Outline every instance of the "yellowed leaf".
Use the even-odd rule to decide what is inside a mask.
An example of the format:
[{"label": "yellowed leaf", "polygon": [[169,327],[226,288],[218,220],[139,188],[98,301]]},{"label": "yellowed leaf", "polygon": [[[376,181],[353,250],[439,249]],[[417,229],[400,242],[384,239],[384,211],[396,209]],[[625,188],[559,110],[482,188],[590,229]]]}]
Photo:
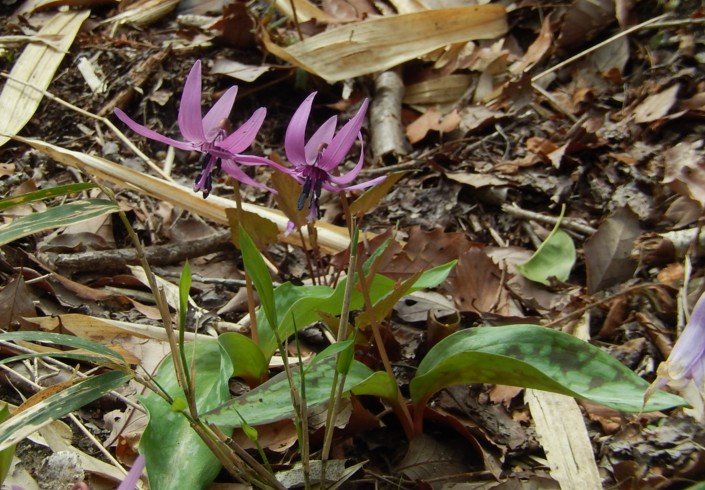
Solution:
[{"label": "yellowed leaf", "polygon": [[[42,44],[32,43],[26,47],[14,65],[10,75],[13,79],[30,84],[34,87],[42,89],[47,88],[83,22],[89,15],[91,11],[85,10],[74,12],[58,13],[39,31],[38,36],[56,36],[52,47]],[[43,97],[41,93],[34,89],[13,80],[8,80],[3,88],[0,98],[0,146],[4,145],[10,138],[21,130],[33,116]]]},{"label": "yellowed leaf", "polygon": [[299,22],[305,22],[314,19],[320,22],[331,21],[335,20],[335,19],[319,8],[307,0],[275,0],[275,7],[280,13],[293,19],[294,15],[292,4],[296,10],[296,17]]},{"label": "yellowed leaf", "polygon": [[403,100],[404,104],[434,104],[451,103],[455,102],[465,94],[472,81],[471,75],[454,74],[413,84],[406,87]]},{"label": "yellowed leaf", "polygon": [[388,69],[447,45],[477,39],[492,39],[507,33],[506,12],[504,6],[493,4],[449,8],[375,18],[334,28],[286,48],[274,44],[265,33],[263,41],[269,52],[330,82],[334,82]]}]

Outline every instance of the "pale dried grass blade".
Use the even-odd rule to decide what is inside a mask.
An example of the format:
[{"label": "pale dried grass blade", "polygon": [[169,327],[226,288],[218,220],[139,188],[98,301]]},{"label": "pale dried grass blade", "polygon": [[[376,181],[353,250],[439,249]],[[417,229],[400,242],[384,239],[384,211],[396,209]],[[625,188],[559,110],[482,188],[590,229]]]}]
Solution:
[{"label": "pale dried grass blade", "polygon": [[[77,12],[57,13],[40,31],[37,36],[60,36],[53,44],[53,48],[43,44],[32,43],[26,47],[13,67],[11,77],[28,83],[43,90],[48,87],[66,52],[70,47],[83,22],[89,15],[91,11],[86,10]],[[42,94],[12,80],[7,80],[0,96],[0,146],[4,145],[11,137],[16,134],[24,127],[34,114],[42,99]]]},{"label": "pale dried grass blade", "polygon": [[117,15],[103,21],[99,24],[113,23],[122,24],[129,24],[137,26],[145,26],[160,20],[173,11],[179,5],[179,0],[146,0],[134,4],[127,10]]},{"label": "pale dried grass blade", "polygon": [[[129,188],[167,202],[215,222],[228,225],[225,209],[237,207],[235,201],[212,195],[206,200],[188,188],[141,173],[102,158],[73,151],[38,140],[16,136],[14,139],[29,145],[61,163],[81,170],[87,174],[112,183],[124,188]],[[316,223],[318,234],[318,243],[324,253],[337,253],[346,249],[350,242],[348,229],[323,222]],[[279,227],[281,241],[293,244],[300,245],[298,234],[285,235],[289,219],[280,211],[248,203],[241,203],[245,211],[255,213],[274,222]]]},{"label": "pale dried grass blade", "polygon": [[545,451],[551,470],[551,477],[557,481],[562,489],[602,490],[602,486],[598,468],[594,458],[594,453],[581,411],[577,403],[573,398],[563,395],[527,389],[525,394],[536,428],[537,437]]},{"label": "pale dried grass blade", "polygon": [[263,40],[267,49],[273,54],[330,82],[334,82],[385,70],[448,45],[479,39],[491,39],[505,34],[507,30],[506,9],[499,4],[465,6],[376,18],[331,29],[287,48],[283,48],[273,43],[265,34]]},{"label": "pale dried grass blade", "polygon": [[328,22],[333,21],[336,19],[331,16],[307,0],[276,0],[274,6],[280,13],[293,19],[294,17],[294,7],[296,11],[296,19],[300,22],[306,22],[314,19],[319,22]]}]

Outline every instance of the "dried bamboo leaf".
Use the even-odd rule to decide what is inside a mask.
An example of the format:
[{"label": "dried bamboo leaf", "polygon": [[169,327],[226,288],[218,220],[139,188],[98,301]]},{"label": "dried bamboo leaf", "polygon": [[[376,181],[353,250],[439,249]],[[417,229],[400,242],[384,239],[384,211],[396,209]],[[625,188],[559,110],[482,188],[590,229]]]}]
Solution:
[{"label": "dried bamboo leaf", "polygon": [[[73,151],[38,140],[15,136],[14,139],[29,145],[61,163],[82,170],[87,174],[110,182],[124,188],[129,188],[167,202],[216,222],[227,225],[228,221],[225,209],[236,207],[236,203],[228,199],[212,195],[206,200],[188,188],[141,173],[102,158]],[[317,241],[324,253],[337,253],[347,249],[350,242],[348,229],[322,222],[316,224],[318,234]],[[298,234],[283,235],[287,230],[288,218],[280,211],[244,202],[242,206],[243,210],[257,214],[274,222],[282,234],[280,240],[289,243],[300,245]]]},{"label": "dried bamboo leaf", "polygon": [[[83,22],[89,16],[90,10],[74,12],[58,13],[39,31],[38,36],[59,36],[52,47],[42,44],[32,43],[26,47],[15,64],[10,74],[14,79],[26,82],[43,90],[47,88]],[[0,95],[0,146],[4,145],[11,137],[19,132],[33,116],[43,97],[41,93],[29,87],[8,79]]]},{"label": "dried bamboo leaf", "polygon": [[285,49],[273,43],[264,32],[263,41],[269,52],[330,82],[334,82],[388,69],[447,45],[478,39],[489,39],[499,37],[507,32],[506,10],[503,6],[494,4],[457,7],[376,18],[335,28],[309,38]]},{"label": "dried bamboo leaf", "polygon": [[145,0],[134,4],[127,10],[119,14],[101,22],[101,24],[116,22],[119,24],[130,24],[138,26],[145,26],[160,20],[177,8],[180,0]]},{"label": "dried bamboo leaf", "polygon": [[296,11],[296,19],[300,22],[306,22],[314,19],[320,22],[332,21],[337,20],[307,0],[275,0],[275,7],[280,13],[293,19],[294,17],[293,5]]}]

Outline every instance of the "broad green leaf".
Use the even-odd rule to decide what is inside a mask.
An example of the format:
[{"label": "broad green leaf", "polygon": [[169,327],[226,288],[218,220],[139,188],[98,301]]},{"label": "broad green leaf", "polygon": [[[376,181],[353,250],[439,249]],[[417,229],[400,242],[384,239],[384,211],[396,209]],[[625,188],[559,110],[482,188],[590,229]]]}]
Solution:
[{"label": "broad green leaf", "polygon": [[[319,311],[331,315],[340,315],[345,288],[347,279],[342,279],[335,289],[325,286],[295,286],[290,283],[285,283],[274,290],[274,295],[277,312],[277,316],[280,320],[278,327],[278,334],[282,339],[287,338],[297,330],[307,326],[319,320]],[[456,262],[452,261],[424,272],[409,290],[410,293],[420,289],[434,287],[443,282]],[[260,308],[257,317],[259,344],[268,360],[277,348],[276,338],[269,323]],[[396,282],[382,275],[376,275],[370,285],[370,300],[375,304],[395,289]],[[363,306],[363,299],[361,294],[357,289],[353,289],[350,306],[352,311]]]},{"label": "broad green leaf", "polygon": [[317,354],[308,367],[307,370],[313,365],[337,354],[344,351],[354,345],[354,339],[350,338],[339,342],[334,343],[330,345]]},{"label": "broad green leaf", "polygon": [[14,206],[65,195],[84,191],[96,187],[95,184],[88,182],[63,185],[39,190],[16,196],[13,196],[0,200],[0,212]]},{"label": "broad green leaf", "polygon": [[219,335],[218,340],[230,358],[233,366],[232,377],[242,377],[251,387],[258,385],[264,378],[268,370],[268,363],[258,345],[248,337],[235,332],[230,332]]},{"label": "broad green leaf", "polygon": [[[217,408],[204,415],[205,421],[219,425],[240,426],[238,414],[249,424],[254,426],[294,417],[295,413],[291,400],[291,389],[286,373],[282,372],[265,383],[242,396],[228,401]],[[328,402],[331,392],[331,387],[335,365],[332,358],[309,367],[305,374],[307,407],[311,407]],[[345,382],[346,393],[371,376],[373,372],[363,364],[354,361]],[[298,369],[293,369],[292,374],[295,385],[300,385],[300,377]]]},{"label": "broad green leaf", "polygon": [[0,245],[46,230],[66,226],[102,215],[118,211],[117,205],[110,201],[101,199],[86,199],[51,208],[45,211],[35,213],[18,218],[7,225],[0,227]]},{"label": "broad green leaf", "polygon": [[[0,334],[0,340],[5,341],[16,341],[18,340],[36,342],[41,342],[45,344],[51,344],[79,349],[98,354],[99,358],[104,359],[102,363],[111,363],[119,365],[125,365],[125,361],[121,354],[99,343],[78,337],[69,335],[38,331],[18,331]],[[48,353],[47,357],[63,357],[80,359],[95,362],[95,358],[91,356],[77,357],[82,354],[72,353]],[[17,358],[36,357],[44,357],[44,353],[16,356]]]},{"label": "broad green leaf", "polygon": [[[3,483],[9,472],[15,453],[15,445],[12,445],[0,451],[0,485]],[[0,428],[3,427],[2,423],[10,417],[9,407],[6,402],[0,409]]]},{"label": "broad green leaf", "polygon": [[270,325],[277,325],[278,322],[274,291],[271,276],[262,256],[247,232],[243,227],[239,227],[240,247],[245,268],[251,279],[260,298],[262,308]]},{"label": "broad green leaf", "polygon": [[130,375],[119,371],[111,371],[79,382],[68,388],[46,398],[20,412],[15,414],[1,425],[0,438],[0,451],[10,447],[44,426],[92,402],[108,392],[117,389],[131,379]]},{"label": "broad green leaf", "polygon": [[397,398],[397,386],[396,381],[392,378],[384,371],[376,371],[369,377],[352,389],[352,393],[356,395],[367,395],[376,396],[387,400],[396,402]]},{"label": "broad green leaf", "polygon": [[[173,411],[171,405],[153,392],[139,399],[147,410],[149,421],[140,442],[140,452],[145,456],[150,488],[156,490],[201,489],[207,487],[217,475],[221,467],[220,462],[191,427],[183,414],[178,411]],[[195,344],[195,369],[196,403],[200,414],[216,407],[229,398],[228,380],[232,372],[231,360],[215,339],[198,340]],[[179,387],[174,371],[173,362],[170,355],[159,367],[156,377],[157,382],[173,398],[185,398],[183,390]],[[186,358],[191,359],[195,343],[185,344]]]},{"label": "broad green leaf", "polygon": [[516,266],[520,273],[528,279],[546,285],[550,285],[550,278],[554,277],[563,282],[568,279],[576,258],[575,246],[571,237],[559,227],[565,210],[564,206],[558,221],[551,233],[527,262]]},{"label": "broad green leaf", "polygon": [[456,332],[434,346],[420,364],[416,376],[410,383],[412,400],[418,405],[424,405],[432,394],[445,387],[458,384],[477,383],[500,384],[545,390],[592,401],[624,412],[654,411],[688,404],[681,398],[663,391],[657,391],[644,408],[643,399],[649,384],[613,357],[597,348],[571,335],[534,325],[514,325],[501,327],[479,327]]}]

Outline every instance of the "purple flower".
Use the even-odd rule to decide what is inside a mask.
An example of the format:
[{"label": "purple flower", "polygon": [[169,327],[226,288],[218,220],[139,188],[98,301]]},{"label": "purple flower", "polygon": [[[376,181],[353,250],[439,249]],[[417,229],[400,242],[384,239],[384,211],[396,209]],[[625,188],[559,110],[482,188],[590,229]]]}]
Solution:
[{"label": "purple flower", "polygon": [[145,466],[145,459],[143,455],[139,455],[135,460],[132,467],[126,476],[117,489],[118,490],[133,490],[137,488],[137,483],[141,476]]},{"label": "purple flower", "polygon": [[[298,203],[298,208],[302,210],[307,198],[309,199],[309,222],[313,221],[319,217],[319,200],[322,188],[334,192],[366,188],[383,181],[386,177],[384,176],[354,185],[348,185],[360,174],[364,161],[364,152],[362,146],[362,137],[360,131],[368,105],[366,98],[356,115],[350,120],[336,134],[337,116],[331,117],[305,142],[306,127],[316,91],[307,97],[294,114],[287,129],[285,139],[285,150],[289,161],[293,164],[293,168],[287,168],[272,162],[270,165],[294,177],[303,187]],[[358,162],[354,168],[345,175],[334,175],[334,171],[344,160],[356,139],[360,140],[361,148]]]},{"label": "purple flower", "polygon": [[701,394],[704,390],[705,370],[705,294],[702,294],[696,304],[689,320],[666,361],[661,363],[658,369],[658,377],[649,392],[667,384],[672,384],[679,388],[684,387],[688,380],[693,380]]},{"label": "purple flower", "polygon": [[170,138],[139,124],[130,118],[119,108],[114,109],[116,116],[135,132],[143,136],[172,146],[182,150],[195,150],[203,153],[201,158],[202,170],[194,185],[194,192],[202,191],[206,198],[212,189],[212,173],[218,170],[221,165],[226,172],[239,181],[254,186],[272,190],[250,178],[237,164],[252,165],[269,164],[269,160],[261,157],[240,154],[250,146],[262,124],[266,114],[266,108],[260,108],[237,130],[228,135],[228,118],[233,106],[237,92],[237,86],[230,87],[224,94],[202,118],[201,103],[201,61],[197,60],[192,68],[186,80],[179,109],[178,120],[179,128],[186,141],[180,141]]}]

